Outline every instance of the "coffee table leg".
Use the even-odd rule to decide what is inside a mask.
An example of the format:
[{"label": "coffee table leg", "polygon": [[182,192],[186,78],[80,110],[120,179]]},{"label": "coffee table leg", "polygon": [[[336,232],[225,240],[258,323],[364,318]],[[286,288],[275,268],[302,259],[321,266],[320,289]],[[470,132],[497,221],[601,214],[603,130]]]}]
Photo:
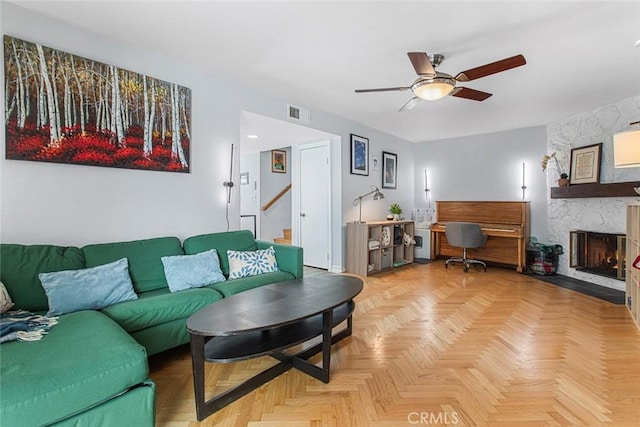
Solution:
[{"label": "coffee table leg", "polygon": [[322,369],[322,377],[319,379],[325,383],[329,383],[330,379],[330,366],[331,356],[332,334],[333,314],[333,310],[328,310],[323,313],[323,333],[322,352],[323,356]]},{"label": "coffee table leg", "polygon": [[[287,355],[282,353],[271,355],[280,361],[291,360],[292,366],[297,369],[325,383],[329,383],[330,377],[331,347],[337,340],[335,336],[332,336],[333,310],[328,310],[323,312],[322,323],[322,341],[295,355]],[[314,364],[306,360],[319,353],[322,352],[322,367],[319,367]],[[341,335],[345,332],[343,331],[337,335]]]},{"label": "coffee table leg", "polygon": [[198,421],[201,421],[206,418],[205,401],[205,395],[204,378],[205,374],[204,359],[204,348],[205,340],[204,336],[198,335],[190,334],[190,345],[191,349],[194,389],[196,409],[196,413]]}]

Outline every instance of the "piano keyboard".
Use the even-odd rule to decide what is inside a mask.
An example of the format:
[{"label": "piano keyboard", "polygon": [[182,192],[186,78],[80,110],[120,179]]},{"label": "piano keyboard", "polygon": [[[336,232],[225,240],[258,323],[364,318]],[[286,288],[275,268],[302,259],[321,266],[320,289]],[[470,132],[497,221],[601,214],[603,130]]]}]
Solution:
[{"label": "piano keyboard", "polygon": [[485,231],[505,232],[510,232],[514,233],[518,230],[513,229],[501,228],[484,228],[483,226],[482,230]]}]

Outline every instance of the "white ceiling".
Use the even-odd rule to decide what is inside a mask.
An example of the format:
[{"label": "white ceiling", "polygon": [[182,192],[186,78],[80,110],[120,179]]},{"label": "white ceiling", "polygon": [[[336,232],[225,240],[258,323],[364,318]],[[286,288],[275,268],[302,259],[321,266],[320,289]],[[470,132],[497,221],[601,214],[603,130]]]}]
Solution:
[{"label": "white ceiling", "polygon": [[[13,1],[21,6],[133,45],[209,70],[215,74],[251,85],[294,104],[335,114],[414,142],[486,133],[545,124],[640,93],[640,48],[633,45],[640,37],[640,1],[544,1],[468,1],[369,1],[365,2],[311,1],[180,1],[109,1],[29,2]],[[484,103],[451,97],[435,102],[423,102],[409,112],[396,111],[411,97],[407,92],[355,94],[353,89],[410,85],[416,77],[407,55],[408,50],[444,54],[446,58],[439,70],[451,74],[521,53],[526,57],[528,65],[461,85],[495,94]]]}]

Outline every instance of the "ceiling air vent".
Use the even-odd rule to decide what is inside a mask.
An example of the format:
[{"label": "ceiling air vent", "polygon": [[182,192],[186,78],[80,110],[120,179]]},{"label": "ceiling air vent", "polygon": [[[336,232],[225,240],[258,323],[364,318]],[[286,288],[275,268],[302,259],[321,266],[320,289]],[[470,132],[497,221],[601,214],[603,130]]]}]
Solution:
[{"label": "ceiling air vent", "polygon": [[310,124],[310,112],[308,109],[297,106],[291,104],[287,104],[287,118],[290,120]]}]

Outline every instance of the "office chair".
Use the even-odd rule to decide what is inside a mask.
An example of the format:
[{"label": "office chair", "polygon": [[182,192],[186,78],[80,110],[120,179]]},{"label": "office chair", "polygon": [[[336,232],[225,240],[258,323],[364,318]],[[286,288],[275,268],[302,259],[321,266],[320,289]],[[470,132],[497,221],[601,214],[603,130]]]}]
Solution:
[{"label": "office chair", "polygon": [[445,232],[448,243],[452,246],[456,247],[460,247],[464,250],[462,257],[453,257],[446,260],[445,267],[448,268],[449,263],[461,262],[463,265],[463,271],[467,272],[472,264],[481,265],[486,272],[486,265],[483,261],[467,258],[467,249],[478,248],[484,246],[487,240],[487,235],[483,234],[480,226],[474,223],[458,222],[447,222],[445,228]]}]

